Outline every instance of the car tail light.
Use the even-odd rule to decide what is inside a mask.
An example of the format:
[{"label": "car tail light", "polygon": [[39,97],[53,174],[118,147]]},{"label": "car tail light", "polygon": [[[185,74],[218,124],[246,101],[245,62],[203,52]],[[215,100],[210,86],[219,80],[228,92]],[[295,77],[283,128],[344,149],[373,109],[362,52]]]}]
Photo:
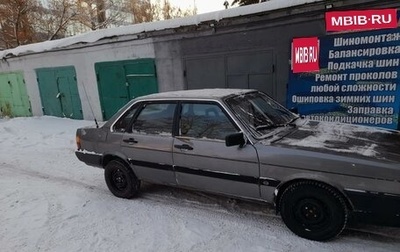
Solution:
[{"label": "car tail light", "polygon": [[81,148],[81,140],[79,135],[76,135],[76,139],[77,149],[80,150]]}]

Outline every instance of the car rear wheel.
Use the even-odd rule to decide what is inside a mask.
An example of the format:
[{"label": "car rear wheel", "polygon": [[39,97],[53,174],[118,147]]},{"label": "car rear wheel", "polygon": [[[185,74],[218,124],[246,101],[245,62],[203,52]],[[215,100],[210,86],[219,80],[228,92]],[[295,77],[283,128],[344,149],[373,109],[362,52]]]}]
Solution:
[{"label": "car rear wheel", "polygon": [[104,174],[106,183],[109,189],[116,197],[125,198],[129,199],[134,197],[138,193],[140,186],[140,182],[135,175],[131,168],[126,165],[122,162],[117,160],[112,160],[106,165]]},{"label": "car rear wheel", "polygon": [[334,189],[321,183],[310,181],[304,181],[295,183],[286,188],[282,194],[279,206],[282,218],[287,227],[298,236],[311,240],[322,241],[331,239],[339,235],[343,230],[347,223],[349,213],[345,202],[342,196]]}]

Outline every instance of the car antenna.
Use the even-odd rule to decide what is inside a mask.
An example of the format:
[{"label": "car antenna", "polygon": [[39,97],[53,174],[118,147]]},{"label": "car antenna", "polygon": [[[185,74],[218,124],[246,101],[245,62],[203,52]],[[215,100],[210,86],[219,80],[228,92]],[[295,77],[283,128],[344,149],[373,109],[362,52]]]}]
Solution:
[{"label": "car antenna", "polygon": [[85,85],[83,85],[83,87],[87,101],[89,105],[90,111],[91,109],[92,116],[93,116],[96,127],[97,128],[99,128],[99,125],[96,118],[92,107],[87,94]]}]

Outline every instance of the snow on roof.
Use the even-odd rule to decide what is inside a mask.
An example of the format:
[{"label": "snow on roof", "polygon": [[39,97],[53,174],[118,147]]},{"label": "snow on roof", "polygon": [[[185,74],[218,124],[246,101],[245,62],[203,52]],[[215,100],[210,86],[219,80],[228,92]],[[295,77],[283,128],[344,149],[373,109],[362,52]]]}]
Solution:
[{"label": "snow on roof", "polygon": [[140,97],[137,99],[153,99],[176,98],[198,98],[202,99],[219,98],[225,97],[234,94],[241,94],[250,92],[256,90],[246,89],[228,89],[212,88],[210,89],[202,89],[186,90],[172,91],[152,94]]},{"label": "snow on roof", "polygon": [[323,0],[271,0],[266,2],[219,11],[201,14],[193,16],[187,17],[147,23],[143,23],[120,27],[94,31],[66,38],[21,46],[8,50],[0,51],[0,59],[18,56],[31,53],[38,53],[46,51],[50,51],[59,48],[64,48],[77,43],[92,43],[104,38],[127,35],[138,34],[144,32],[149,32],[159,30],[171,29],[185,26],[196,25],[209,21],[217,21],[228,18],[242,16],[269,11],[322,1]]}]

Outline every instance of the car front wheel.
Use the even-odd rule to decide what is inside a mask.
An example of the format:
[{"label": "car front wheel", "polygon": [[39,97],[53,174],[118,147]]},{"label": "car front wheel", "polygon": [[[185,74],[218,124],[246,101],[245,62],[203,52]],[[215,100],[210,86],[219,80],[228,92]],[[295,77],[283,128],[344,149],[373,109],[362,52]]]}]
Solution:
[{"label": "car front wheel", "polygon": [[282,218],[289,229],[299,236],[310,240],[323,241],[331,239],[339,235],[345,227],[348,219],[348,209],[342,196],[334,189],[324,184],[312,181],[301,181],[293,184],[286,188],[282,194],[279,206]]},{"label": "car front wheel", "polygon": [[116,160],[112,160],[106,165],[104,174],[106,183],[109,189],[116,197],[125,198],[129,199],[134,197],[138,193],[140,186],[140,182],[137,178],[129,166],[128,168],[123,162]]}]

